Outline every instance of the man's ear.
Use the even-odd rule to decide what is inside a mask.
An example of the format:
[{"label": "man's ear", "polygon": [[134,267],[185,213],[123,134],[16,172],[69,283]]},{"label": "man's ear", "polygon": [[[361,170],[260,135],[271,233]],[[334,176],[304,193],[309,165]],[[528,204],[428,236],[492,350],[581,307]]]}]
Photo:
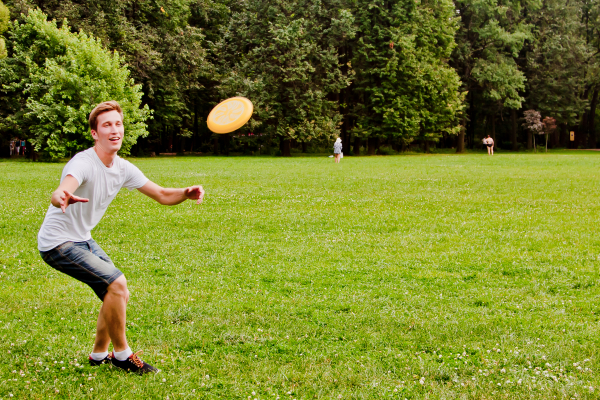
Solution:
[{"label": "man's ear", "polygon": [[90,131],[93,138],[93,139],[97,140],[98,139],[97,135],[98,136],[97,132],[93,129]]}]

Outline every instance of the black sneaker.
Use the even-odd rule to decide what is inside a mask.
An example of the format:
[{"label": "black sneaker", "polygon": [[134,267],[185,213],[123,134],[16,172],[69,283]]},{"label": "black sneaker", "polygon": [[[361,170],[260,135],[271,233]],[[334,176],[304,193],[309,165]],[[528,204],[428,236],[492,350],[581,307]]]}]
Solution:
[{"label": "black sneaker", "polygon": [[157,373],[158,369],[141,360],[137,355],[143,351],[140,351],[131,355],[125,360],[121,361],[114,357],[114,352],[110,354],[112,365],[118,368],[120,368],[128,372],[133,372],[141,375],[147,373],[153,372]]},{"label": "black sneaker", "polygon": [[110,364],[112,359],[112,354],[108,354],[104,359],[100,360],[94,360],[91,356],[90,354],[89,359],[89,364],[92,366],[98,366],[104,364]]}]

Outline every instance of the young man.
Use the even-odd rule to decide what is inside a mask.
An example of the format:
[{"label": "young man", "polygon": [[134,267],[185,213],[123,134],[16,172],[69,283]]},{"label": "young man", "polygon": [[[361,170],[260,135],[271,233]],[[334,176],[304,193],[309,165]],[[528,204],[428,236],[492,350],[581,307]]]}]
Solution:
[{"label": "young man", "polygon": [[[44,261],[52,267],[90,286],[103,303],[98,316],[95,341],[89,361],[92,366],[108,363],[125,370],[138,373],[157,372],[156,368],[144,362],[132,352],[127,342],[125,331],[126,321],[126,309],[129,293],[125,276],[91,237],[90,232],[98,223],[109,205],[121,188],[135,189],[164,205],[175,205],[189,199],[202,203],[204,191],[201,185],[178,189],[163,188],[152,182],[133,164],[117,156],[124,137],[123,114],[119,104],[113,100],[97,105],[92,111],[89,118],[91,134],[95,141],[94,147],[76,154],[63,169],[60,186],[52,193],[51,203],[38,235],[38,248]],[[111,340],[113,344],[113,351],[109,356],[108,349]]]}]

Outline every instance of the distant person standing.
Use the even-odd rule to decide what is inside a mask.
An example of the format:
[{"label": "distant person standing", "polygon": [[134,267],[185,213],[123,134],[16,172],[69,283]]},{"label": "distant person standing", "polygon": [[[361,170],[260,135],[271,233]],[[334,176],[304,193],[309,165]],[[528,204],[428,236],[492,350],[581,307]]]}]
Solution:
[{"label": "distant person standing", "polygon": [[9,144],[10,154],[11,157],[15,151],[15,141],[13,140],[11,140]]},{"label": "distant person standing", "polygon": [[487,136],[484,140],[484,142],[487,147],[488,155],[493,155],[494,144],[494,140],[489,136],[491,135],[487,135]]},{"label": "distant person standing", "polygon": [[21,154],[20,153],[20,146],[21,142],[20,139],[17,138],[15,141],[16,156],[17,155]]},{"label": "distant person standing", "polygon": [[22,155],[25,155],[26,149],[26,142],[27,141],[23,140],[21,142]]},{"label": "distant person standing", "polygon": [[339,163],[340,161],[341,156],[342,152],[342,143],[341,138],[337,138],[335,143],[334,144],[334,157],[335,163]]}]

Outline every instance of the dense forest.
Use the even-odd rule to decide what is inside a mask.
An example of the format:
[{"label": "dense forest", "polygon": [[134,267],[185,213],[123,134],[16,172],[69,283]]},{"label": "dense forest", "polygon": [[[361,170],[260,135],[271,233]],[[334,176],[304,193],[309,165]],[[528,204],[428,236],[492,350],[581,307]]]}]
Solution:
[{"label": "dense forest", "polygon": [[[141,156],[153,153],[286,154],[329,149],[335,137],[341,136],[346,154],[390,154],[401,151],[479,148],[483,137],[491,134],[499,151],[529,149],[544,136],[548,147],[597,148],[596,111],[600,86],[600,8],[597,0],[327,0],[174,0],[161,2],[145,0],[96,1],[72,0],[6,0],[0,4],[0,137],[3,157],[8,155],[8,142],[17,137],[29,143],[31,157],[53,160],[69,156],[91,144],[86,122],[89,111],[98,102],[114,98],[124,105],[128,138],[121,153]],[[237,95],[248,97],[255,105],[255,115],[245,127],[229,135],[214,135],[206,128],[206,115],[220,100]]]}]

